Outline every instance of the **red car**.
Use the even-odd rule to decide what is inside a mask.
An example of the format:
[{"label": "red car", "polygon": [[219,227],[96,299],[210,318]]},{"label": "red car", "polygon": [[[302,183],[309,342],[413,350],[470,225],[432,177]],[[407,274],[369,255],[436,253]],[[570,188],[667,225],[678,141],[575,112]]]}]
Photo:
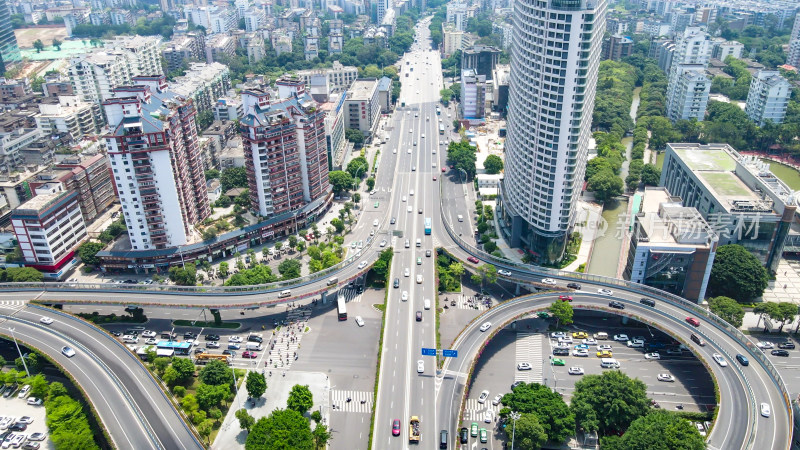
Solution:
[{"label": "red car", "polygon": [[471,256],[467,258],[468,261],[474,264],[478,264],[479,262],[480,261],[476,258],[477,257]]},{"label": "red car", "polygon": [[243,358],[248,358],[253,359],[257,358],[257,354],[256,352],[244,351],[242,355]]},{"label": "red car", "polygon": [[564,295],[560,295],[558,300],[571,302],[573,301],[573,297],[572,296]]},{"label": "red car", "polygon": [[441,170],[443,172],[441,173],[445,173],[446,172],[446,168],[444,167],[443,166]]},{"label": "red car", "polygon": [[395,436],[399,436],[400,434],[400,422],[398,419],[394,419],[396,420],[393,420],[392,429],[392,435]]},{"label": "red car", "polygon": [[433,181],[437,181],[437,178],[434,174],[433,179]]},{"label": "red car", "polygon": [[686,320],[686,322],[696,327],[699,327],[700,323],[697,319],[691,317],[687,317]]}]

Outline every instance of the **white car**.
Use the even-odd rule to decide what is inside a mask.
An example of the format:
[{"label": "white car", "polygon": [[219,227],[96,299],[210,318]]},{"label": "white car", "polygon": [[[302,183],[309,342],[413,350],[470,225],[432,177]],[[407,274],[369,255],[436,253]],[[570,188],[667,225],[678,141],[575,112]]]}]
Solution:
[{"label": "white car", "polygon": [[510,276],[512,275],[510,271],[500,269],[500,270],[497,271],[498,274],[504,276]]},{"label": "white car", "polygon": [[728,365],[727,361],[719,354],[715,353],[711,356],[718,364],[718,365],[722,367],[726,367]]},{"label": "white car", "polygon": [[236,343],[240,343],[243,342],[243,338],[239,336],[229,336],[228,338],[228,342]]},{"label": "white car", "polygon": [[645,353],[644,358],[650,360],[661,360],[660,355],[658,352],[654,352],[652,353]]},{"label": "white car", "polygon": [[379,225],[379,220],[377,219],[376,218],[373,222],[373,226],[376,227]]},{"label": "white car", "polygon": [[770,349],[774,348],[774,344],[772,342],[762,341],[760,342],[758,342],[757,345],[759,348],[766,349]]},{"label": "white car", "polygon": [[612,351],[612,346],[607,344],[599,344],[601,345],[597,345],[597,350],[600,351]]},{"label": "white car", "polygon": [[405,202],[407,201],[407,197],[406,196],[402,196],[401,199],[404,203]]},{"label": "white car", "polygon": [[503,395],[501,394],[497,394],[492,401],[492,404],[495,406],[499,405],[502,399]]},{"label": "white car", "polygon": [[413,212],[413,207],[409,205],[407,208],[407,212],[409,213]]},{"label": "white car", "polygon": [[63,346],[61,350],[62,354],[70,358],[74,356],[75,356],[76,353],[71,347],[67,346]]},{"label": "white car", "polygon": [[554,348],[563,349],[570,349],[571,347],[572,346],[568,343],[564,342],[559,342],[554,345]]},{"label": "white car", "polygon": [[385,239],[381,241],[379,246],[381,247],[385,247],[387,244],[387,239],[386,241]]},{"label": "white car", "polygon": [[575,366],[568,368],[568,373],[571,375],[583,375],[584,373],[584,369],[581,367]]},{"label": "white car", "polygon": [[613,291],[603,288],[601,288],[597,290],[598,294],[607,296],[611,296],[613,295]]},{"label": "white car", "polygon": [[422,360],[418,360],[417,363],[417,372],[419,373],[423,373],[424,371],[424,361]]},{"label": "white car", "polygon": [[486,403],[484,402],[488,399],[490,392],[487,390],[483,390],[485,391],[482,391],[477,401],[481,404]]},{"label": "white car", "polygon": [[487,410],[484,415],[484,422],[487,423],[491,423],[492,421],[493,413],[492,415],[492,410]]},{"label": "white car", "polygon": [[210,342],[206,342],[206,347],[211,348],[220,348],[220,346],[219,342],[213,341],[208,341]]},{"label": "white car", "polygon": [[421,284],[423,282],[423,278],[421,274],[417,274],[416,277],[416,282],[417,284]]},{"label": "white car", "polygon": [[543,284],[550,285],[555,285],[557,284],[555,280],[551,278],[545,278],[541,280],[542,285]]},{"label": "white car", "polygon": [[42,399],[34,397],[31,397],[27,399],[27,404],[33,406],[38,406],[42,405],[43,402]]},{"label": "white car", "polygon": [[625,334],[618,334],[613,336],[613,340],[616,341],[624,342],[628,341],[628,336]]},{"label": "white car", "polygon": [[51,324],[55,321],[52,318],[48,317],[43,317],[40,319],[40,323],[47,325]]},{"label": "white car", "polygon": [[588,357],[589,355],[588,350],[586,349],[574,349],[572,353],[574,357]]},{"label": "white car", "polygon": [[156,333],[154,331],[148,330],[144,330],[146,331],[142,332],[142,337],[145,338],[152,338],[156,337]]},{"label": "white car", "polygon": [[526,362],[522,362],[517,365],[517,369],[521,371],[532,370],[532,367],[530,363]]},{"label": "white car", "polygon": [[24,385],[23,387],[18,394],[17,397],[21,399],[26,397],[25,396],[30,392],[31,386],[29,385]]},{"label": "white car", "polygon": [[359,263],[358,268],[359,270],[365,268],[367,265],[367,261],[361,261],[363,262]]},{"label": "white car", "polygon": [[359,327],[363,327],[365,323],[362,317],[360,316],[356,316],[355,321],[356,323]]},{"label": "white car", "polygon": [[769,404],[765,403],[761,403],[760,406],[760,411],[762,416],[765,417],[770,417],[771,414],[771,410]]},{"label": "white car", "polygon": [[572,344],[573,342],[573,338],[570,336],[559,337],[558,342],[561,343]]},{"label": "white car", "polygon": [[157,345],[157,340],[154,338],[148,338],[150,339],[146,339],[145,342],[146,345]]},{"label": "white car", "polygon": [[403,301],[407,301],[408,299],[408,293],[407,291],[403,291],[401,295],[402,302]]},{"label": "white car", "polygon": [[551,332],[550,337],[553,339],[557,339],[562,337],[566,337],[566,333],[564,332]]},{"label": "white car", "polygon": [[592,338],[586,338],[588,339],[583,339],[582,342],[583,343],[587,345],[597,345],[598,343],[596,339]]},{"label": "white car", "polygon": [[664,373],[660,374],[658,374],[657,377],[658,381],[667,382],[673,382],[675,381],[674,377],[670,374]]},{"label": "white car", "polygon": [[484,322],[479,329],[481,332],[485,332],[486,331],[490,328],[492,324],[489,322]]},{"label": "white car", "polygon": [[410,147],[408,150],[407,148],[407,153],[410,154],[412,153],[412,151]]},{"label": "white car", "polygon": [[404,271],[404,277],[409,277],[410,275],[410,270],[409,268],[405,268]]},{"label": "white car", "polygon": [[644,347],[644,343],[645,342],[633,340],[635,341],[627,341],[627,343],[626,345],[630,348],[642,348]]}]

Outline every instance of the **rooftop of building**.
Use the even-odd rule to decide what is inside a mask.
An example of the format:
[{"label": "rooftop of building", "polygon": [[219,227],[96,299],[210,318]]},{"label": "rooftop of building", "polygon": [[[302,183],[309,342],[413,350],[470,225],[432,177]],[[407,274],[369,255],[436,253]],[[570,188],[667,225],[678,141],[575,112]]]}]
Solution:
[{"label": "rooftop of building", "polygon": [[376,88],[378,81],[377,79],[357,79],[352,84],[348,90],[347,99],[355,101],[362,100],[370,100],[373,92]]},{"label": "rooftop of building", "polygon": [[[787,205],[794,204],[793,191],[770,171],[768,165],[755,157],[740,154],[728,144],[716,144],[672,143],[668,145],[705,186],[708,191],[716,198],[729,213],[738,212],[772,212],[782,210],[782,205],[776,205],[771,196]],[[745,182],[744,176],[752,177],[752,186]]]},{"label": "rooftop of building", "polygon": [[640,195],[640,211],[635,218],[640,222],[642,231],[648,235],[640,236],[640,240],[646,240],[650,246],[661,244],[666,247],[683,247],[692,248],[709,247],[716,234],[695,208],[683,206],[680,197],[673,197],[663,187],[646,187],[644,195]]},{"label": "rooftop of building", "polygon": [[59,192],[40,194],[35,196],[17,207],[14,212],[20,214],[24,214],[37,213],[49,207],[71,193],[67,191],[59,191]]},{"label": "rooftop of building", "polygon": [[484,45],[474,45],[463,49],[463,54],[477,53],[486,52],[497,53],[501,53],[501,50],[496,47],[492,46]]}]

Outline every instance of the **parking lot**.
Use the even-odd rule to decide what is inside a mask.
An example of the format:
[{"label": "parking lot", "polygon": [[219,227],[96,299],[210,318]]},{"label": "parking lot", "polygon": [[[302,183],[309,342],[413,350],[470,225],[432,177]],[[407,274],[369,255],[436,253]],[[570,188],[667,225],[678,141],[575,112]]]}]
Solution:
[{"label": "parking lot", "polygon": [[[539,319],[526,319],[517,322],[516,329],[505,329],[497,335],[484,352],[476,367],[469,397],[466,403],[463,426],[469,428],[473,422],[487,429],[490,448],[501,448],[501,442],[505,440],[505,432],[499,429],[496,416],[502,406],[496,398],[511,391],[511,385],[516,382],[534,382],[546,385],[562,395],[568,404],[576,382],[586,375],[602,373],[601,361],[596,355],[598,345],[610,345],[612,357],[618,361],[620,370],[633,378],[637,378],[646,384],[648,396],[663,408],[675,411],[680,407],[685,411],[705,411],[715,406],[712,378],[701,363],[689,351],[681,351],[671,337],[657,330],[632,321],[623,325],[619,317],[602,313],[575,310],[575,323],[564,331],[573,339],[566,356],[553,356],[553,350],[559,342],[546,331],[547,323]],[[586,332],[588,340],[601,331],[609,335],[607,340],[599,339],[596,344],[588,344],[587,356],[574,356],[575,345],[583,344],[583,336],[573,337],[572,332]],[[627,334],[629,340],[643,337],[645,348],[629,348],[626,342],[612,341],[615,334]],[[583,375],[569,375],[570,367],[581,367]],[[660,359],[646,359],[644,354],[658,351]],[[482,391],[490,391],[484,402],[478,402]],[[659,374],[670,375],[671,381],[659,381]],[[562,360],[564,365],[552,365],[553,357]],[[471,442],[478,441],[480,437],[470,437]],[[518,370],[519,365],[525,363],[524,370]]]},{"label": "parking lot", "polygon": [[[18,386],[6,397],[7,390],[3,392],[3,396],[0,400],[0,436],[2,440],[0,448],[43,449],[53,449],[52,443],[47,436],[47,430],[44,405],[36,406],[27,404],[27,398],[18,398],[19,393],[23,386]],[[25,422],[29,422],[24,430],[14,431],[9,429],[23,417],[26,417]],[[44,434],[43,440],[33,440],[29,439],[35,433]]]}]

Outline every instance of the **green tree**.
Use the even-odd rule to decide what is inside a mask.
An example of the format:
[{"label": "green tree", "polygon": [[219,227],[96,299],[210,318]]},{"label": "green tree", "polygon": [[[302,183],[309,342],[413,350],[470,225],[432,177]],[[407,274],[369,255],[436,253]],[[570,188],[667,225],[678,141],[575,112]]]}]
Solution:
[{"label": "green tree", "polygon": [[762,295],[768,284],[769,277],[767,271],[759,260],[742,246],[737,244],[721,245],[717,250],[708,283],[708,295],[713,296],[724,296],[732,298],[740,302],[747,302]]},{"label": "green tree", "polygon": [[360,130],[356,129],[347,128],[345,131],[345,138],[357,146],[362,145],[365,139],[364,134]]},{"label": "green tree", "polygon": [[497,270],[495,266],[491,264],[484,264],[476,268],[476,273],[472,275],[471,280],[475,283],[480,283],[483,290],[484,281],[490,284],[494,283],[498,280]]},{"label": "green tree", "polygon": [[167,386],[172,387],[178,384],[180,377],[177,370],[173,367],[169,365],[164,372],[161,378]]},{"label": "green tree", "polygon": [[571,303],[566,301],[556,300],[551,305],[548,309],[551,314],[557,319],[557,325],[569,325],[573,323],[573,309]]},{"label": "green tree", "polygon": [[43,43],[40,39],[38,39],[34,41],[33,45],[34,47],[37,51],[37,53],[40,53],[44,48],[45,47]]},{"label": "green tree", "polygon": [[240,428],[249,431],[254,424],[256,420],[248,413],[246,409],[242,408],[235,412],[235,417],[239,420]]},{"label": "green tree", "polygon": [[61,50],[62,41],[56,38],[55,37],[52,41],[52,46],[56,48],[57,52]]},{"label": "green tree", "polygon": [[457,171],[465,171],[467,180],[468,180],[475,176],[476,172],[476,148],[470,145],[466,142],[454,142],[449,143],[448,150],[448,161],[454,166]]},{"label": "green tree", "polygon": [[619,431],[624,432],[633,421],[647,413],[650,406],[650,401],[647,397],[646,386],[641,380],[631,378],[619,371],[608,371],[600,375],[587,375],[575,384],[575,389],[571,403],[571,408],[574,413],[578,427],[586,431],[598,430],[603,434]]},{"label": "green tree", "polygon": [[331,440],[332,434],[326,425],[319,423],[318,422],[313,431],[313,435],[314,443],[316,449],[322,449],[326,448],[327,443]]},{"label": "green tree", "polygon": [[183,384],[189,381],[193,376],[196,368],[192,361],[187,358],[173,357],[172,360],[171,368],[176,371],[177,380],[176,378],[177,384]]},{"label": "green tree", "polygon": [[370,177],[366,179],[367,189],[370,190],[370,191],[374,189],[375,183],[375,178],[371,177]]},{"label": "green tree", "polygon": [[277,408],[267,417],[262,417],[250,428],[245,445],[245,450],[283,450],[287,449],[300,450],[314,450],[314,440],[309,421],[304,418],[301,413],[291,409],[282,410]]},{"label": "green tree", "polygon": [[302,414],[309,410],[313,405],[313,396],[308,386],[309,385],[294,385],[289,394],[287,401],[287,408],[297,411]]},{"label": "green tree", "polygon": [[49,383],[41,373],[31,377],[25,382],[31,386],[30,393],[30,397],[34,397],[36,398],[43,399],[47,396],[49,389]]},{"label": "green tree", "polygon": [[296,247],[298,240],[298,239],[297,235],[293,235],[295,234],[291,235],[290,235],[288,239],[289,244],[289,248],[292,249]]},{"label": "green tree", "polygon": [[617,196],[621,195],[623,191],[623,181],[611,171],[603,171],[598,173],[597,173],[588,180],[588,189],[592,191],[597,199],[604,202],[612,199]]},{"label": "green tree", "polygon": [[512,426],[507,426],[505,431],[509,440],[511,440],[513,432],[515,445],[522,449],[532,449],[530,450],[540,449],[547,441],[548,436],[540,423],[536,414],[528,413],[523,413],[515,422]]},{"label": "green tree", "polygon": [[31,267],[11,267],[5,270],[7,281],[16,282],[42,282],[45,276],[39,271]]},{"label": "green tree", "polygon": [[642,170],[641,177],[641,181],[647,186],[657,186],[660,180],[661,175],[661,171],[654,165],[649,163],[644,165]]},{"label": "green tree", "polygon": [[484,161],[484,168],[488,174],[497,174],[502,171],[504,166],[502,158],[496,155],[488,155]]},{"label": "green tree", "polygon": [[220,386],[210,385],[201,382],[197,387],[195,395],[198,404],[201,409],[206,411],[221,404],[222,400],[226,397],[226,386],[221,386],[224,390],[219,389]]},{"label": "green tree", "polygon": [[209,169],[204,172],[205,178],[207,180],[216,179],[220,177],[220,171],[216,169]]},{"label": "green tree", "polygon": [[286,259],[279,264],[278,269],[284,280],[289,280],[301,277],[301,265],[300,261],[293,259]]},{"label": "green tree", "polygon": [[329,174],[329,181],[332,187],[335,192],[340,192],[347,191],[352,188],[354,180],[352,176],[348,172],[342,171],[330,171]]},{"label": "green tree", "polygon": [[607,447],[603,441],[601,447],[613,450],[636,449],[672,449],[701,450],[707,448],[704,439],[690,422],[675,414],[662,410],[655,410],[633,421],[625,433],[618,441]]},{"label": "green tree", "polygon": [[357,181],[362,176],[369,171],[369,165],[365,157],[360,156],[351,160],[348,164],[346,169],[349,174]]},{"label": "green tree", "polygon": [[773,321],[782,322],[779,331],[781,333],[784,326],[787,321],[792,321],[798,313],[798,307],[796,304],[789,302],[764,302],[758,304],[753,310],[754,313],[759,314],[763,316],[766,315]]},{"label": "green tree", "polygon": [[222,278],[227,278],[227,277],[229,273],[229,266],[228,262],[221,262],[219,266],[219,273]]},{"label": "green tree", "polygon": [[197,430],[200,435],[204,441],[208,443],[208,439],[211,434],[213,430],[214,425],[214,421],[210,419],[202,421],[197,427]]},{"label": "green tree", "polygon": [[63,395],[68,395],[68,392],[63,384],[59,382],[53,382],[49,384],[49,386],[47,395],[47,399],[50,400]]},{"label": "green tree", "polygon": [[723,296],[717,296],[719,297],[708,298],[709,310],[733,326],[737,328],[741,327],[745,312],[743,307],[735,300],[731,298]]},{"label": "green tree", "polygon": [[183,267],[174,266],[169,268],[169,278],[178,285],[187,286],[195,286],[197,282],[196,266],[192,263],[188,263]]},{"label": "green tree", "polygon": [[224,362],[217,360],[212,360],[200,370],[199,375],[200,381],[208,385],[230,385],[233,381],[232,369]]},{"label": "green tree", "polygon": [[224,169],[220,175],[221,188],[223,193],[234,188],[246,188],[248,185],[246,171],[244,167],[234,167],[232,168]]},{"label": "green tree", "polygon": [[330,222],[333,227],[334,227],[336,232],[338,233],[342,233],[345,229],[345,225],[343,221],[341,219],[337,218],[333,218]]},{"label": "green tree", "polygon": [[248,373],[246,380],[246,388],[249,396],[254,398],[258,398],[262,396],[266,390],[267,386],[266,381],[264,374],[256,371],[252,371]]},{"label": "green tree", "polygon": [[[528,413],[535,415],[540,425],[546,434],[548,440],[555,442],[562,442],[575,433],[575,416],[559,394],[547,387],[537,383],[521,384],[514,388],[512,392],[502,396],[502,405],[523,414]],[[517,422],[517,432],[519,432],[519,422]]]},{"label": "green tree", "polygon": [[84,264],[96,266],[100,264],[100,259],[95,255],[104,248],[104,245],[100,243],[91,241],[87,241],[82,244],[79,248],[78,252],[81,259]]}]

